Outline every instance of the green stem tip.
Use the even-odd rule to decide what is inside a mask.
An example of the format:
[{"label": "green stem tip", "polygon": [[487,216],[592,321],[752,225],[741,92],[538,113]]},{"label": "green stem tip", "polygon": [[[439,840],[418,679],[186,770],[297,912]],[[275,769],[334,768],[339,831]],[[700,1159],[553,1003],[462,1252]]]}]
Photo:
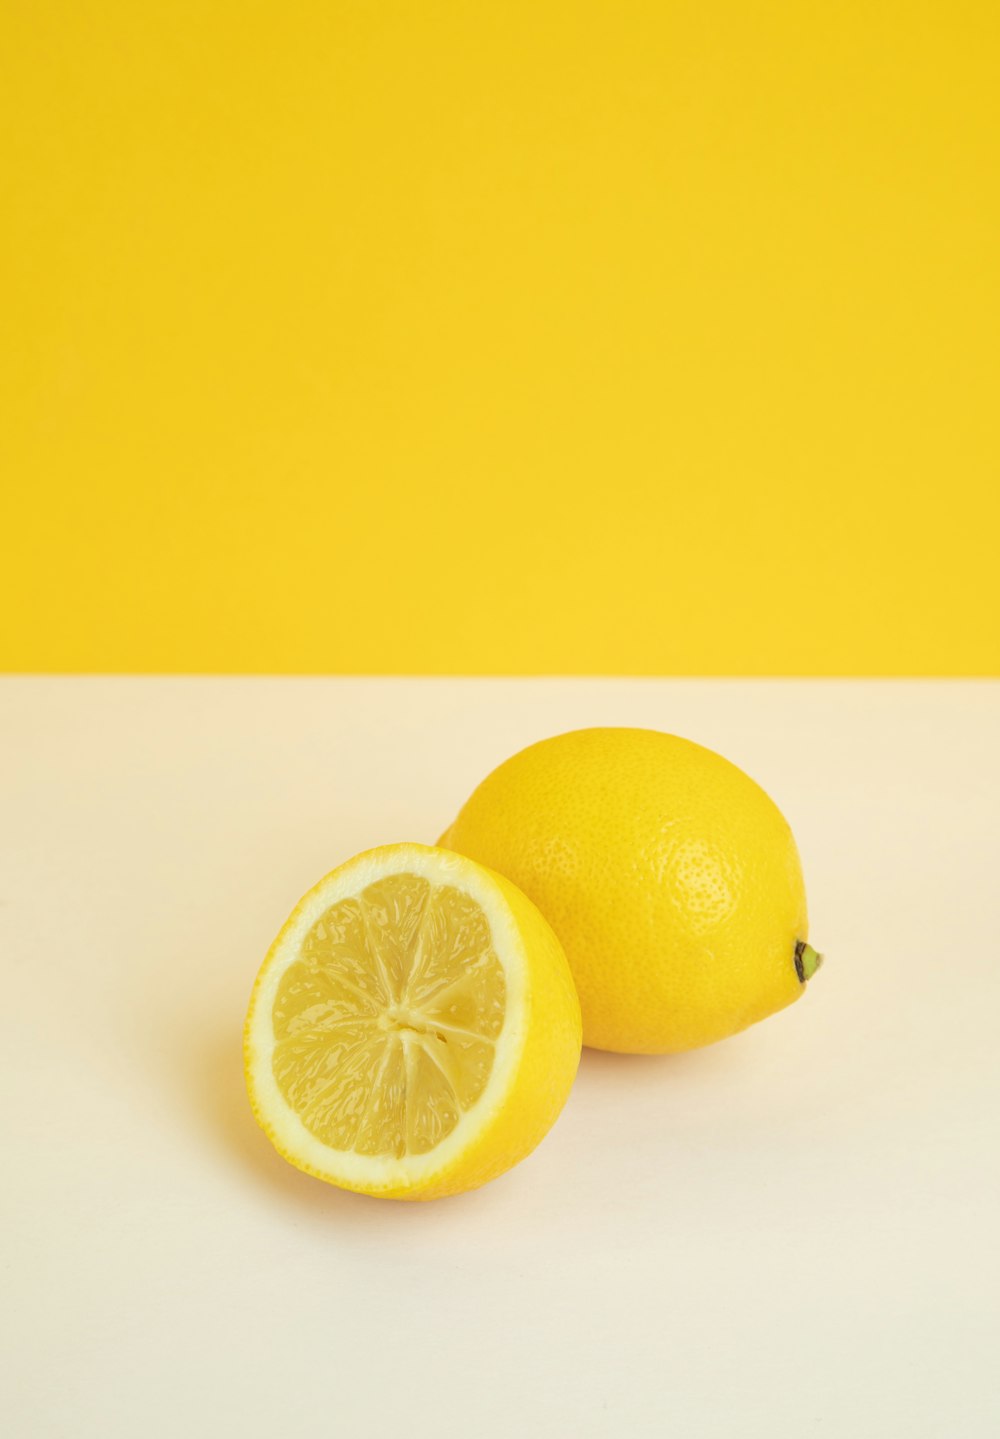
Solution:
[{"label": "green stem tip", "polygon": [[795,944],[794,961],[797,975],[800,982],[804,984],[813,977],[823,961],[823,955],[806,942],[800,940]]}]

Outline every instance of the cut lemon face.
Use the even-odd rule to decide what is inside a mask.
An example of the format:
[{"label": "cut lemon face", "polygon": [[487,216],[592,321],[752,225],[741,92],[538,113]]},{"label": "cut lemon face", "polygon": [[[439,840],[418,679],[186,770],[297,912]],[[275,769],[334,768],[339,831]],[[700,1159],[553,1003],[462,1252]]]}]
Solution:
[{"label": "cut lemon face", "polygon": [[400,844],[364,853],[327,876],[299,903],[265,959],[252,994],[245,1030],[245,1069],[253,1112],[279,1152],[297,1167],[338,1186],[387,1197],[432,1198],[481,1185],[523,1158],[542,1139],[564,1103],[580,1060],[581,1032],[579,1004],[562,948],[540,913],[512,884],[470,860],[422,845]]}]

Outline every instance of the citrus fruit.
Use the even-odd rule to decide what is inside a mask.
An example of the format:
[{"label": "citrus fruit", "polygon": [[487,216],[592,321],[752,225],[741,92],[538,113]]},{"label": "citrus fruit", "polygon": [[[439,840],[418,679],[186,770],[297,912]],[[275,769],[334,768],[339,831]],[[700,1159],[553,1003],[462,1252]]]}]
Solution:
[{"label": "citrus fruit", "polygon": [[334,1185],[384,1197],[428,1199],[480,1186],[522,1159],[547,1133],[565,1102],[580,1059],[581,1025],[578,1001],[562,948],[539,911],[510,882],[466,858],[417,844],[396,844],[363,853],[326,876],[299,902],[266,956],[253,989],[244,1031],[245,1074],[254,1115],[280,1153],[295,1166]]},{"label": "citrus fruit", "polygon": [[632,728],[594,728],[542,740],[505,761],[479,785],[439,843],[505,874],[538,905],[563,943],[581,1000],[585,1044],[602,1049],[649,1053],[685,1050],[720,1040],[797,1000],[820,959],[807,942],[806,900],[799,858],[790,828],[767,794],[736,766],[706,748],[670,734]]}]

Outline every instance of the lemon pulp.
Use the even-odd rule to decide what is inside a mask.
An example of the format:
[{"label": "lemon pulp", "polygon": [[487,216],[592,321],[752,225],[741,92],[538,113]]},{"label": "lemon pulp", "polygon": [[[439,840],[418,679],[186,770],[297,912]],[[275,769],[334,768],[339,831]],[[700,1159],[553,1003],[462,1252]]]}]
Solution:
[{"label": "lemon pulp", "polygon": [[401,1157],[428,1153],[448,1135],[485,1090],[507,1009],[504,970],[492,947],[489,923],[480,905],[468,893],[409,872],[393,873],[328,908],[307,932],[298,955],[283,974],[274,999],[272,1073],[281,1094],[307,1130],[329,1148],[370,1156]]}]

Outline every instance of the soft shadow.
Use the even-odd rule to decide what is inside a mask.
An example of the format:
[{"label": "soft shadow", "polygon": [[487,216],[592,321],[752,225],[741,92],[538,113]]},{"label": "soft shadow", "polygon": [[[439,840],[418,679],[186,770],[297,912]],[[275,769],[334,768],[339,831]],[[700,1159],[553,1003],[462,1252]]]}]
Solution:
[{"label": "soft shadow", "polygon": [[629,1086],[639,1078],[644,1085],[671,1084],[694,1077],[701,1078],[709,1074],[723,1074],[744,1069],[747,1059],[747,1049],[753,1038],[752,1034],[741,1034],[713,1045],[676,1054],[651,1055],[619,1053],[585,1047],[581,1055],[580,1077],[586,1079],[593,1077],[603,1084],[621,1083]]}]

